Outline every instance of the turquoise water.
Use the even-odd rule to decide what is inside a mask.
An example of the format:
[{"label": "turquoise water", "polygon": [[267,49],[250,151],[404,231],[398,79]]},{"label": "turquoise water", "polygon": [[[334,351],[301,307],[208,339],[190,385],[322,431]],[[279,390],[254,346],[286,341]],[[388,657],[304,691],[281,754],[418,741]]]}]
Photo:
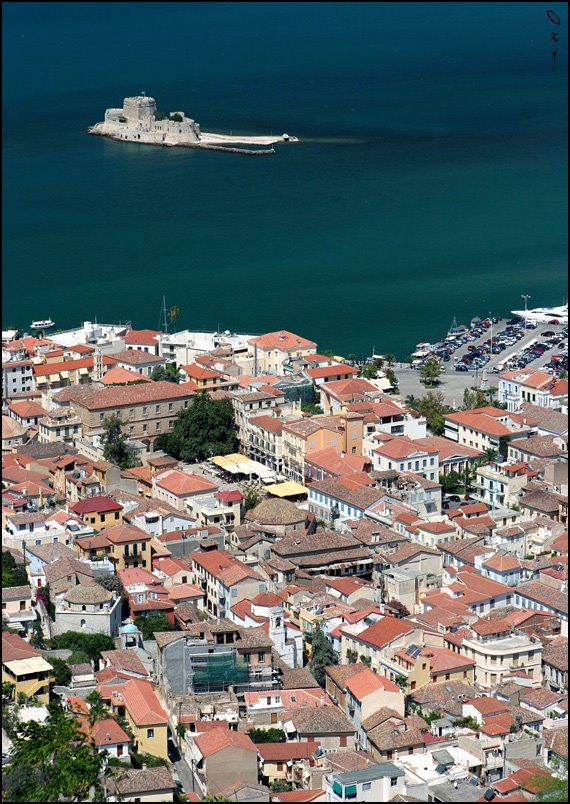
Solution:
[{"label": "turquoise water", "polygon": [[[260,332],[284,327],[317,340],[321,348],[367,355],[373,348],[405,356],[418,341],[438,339],[456,315],[458,321],[523,306],[520,293],[531,294],[530,306],[556,305],[566,300],[567,230],[567,72],[566,5],[533,3],[260,3],[70,3],[12,3],[3,5],[4,264],[2,326],[50,316],[63,329],[87,320],[131,320],[135,326],[157,327],[163,294],[181,309],[178,327]],[[105,109],[144,89],[164,111],[182,109],[206,130],[250,133],[289,132],[303,141],[279,146],[277,156],[248,157],[119,143],[85,135],[85,127],[102,119]],[[564,22],[556,69],[553,73],[546,8],[555,8]]]}]

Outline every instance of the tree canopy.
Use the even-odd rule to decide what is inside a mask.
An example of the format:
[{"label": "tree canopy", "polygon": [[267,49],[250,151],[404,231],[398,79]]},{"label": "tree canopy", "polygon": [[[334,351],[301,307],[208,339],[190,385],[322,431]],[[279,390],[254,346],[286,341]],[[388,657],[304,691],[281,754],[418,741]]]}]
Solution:
[{"label": "tree canopy", "polygon": [[162,367],[161,365],[157,366],[152,370],[151,379],[155,381],[166,381],[174,383],[180,383],[180,372],[175,363],[168,363]]},{"label": "tree canopy", "polygon": [[140,631],[144,640],[154,639],[154,633],[156,632],[173,631],[175,628],[164,614],[155,614],[147,617],[138,617],[135,622],[136,625]]},{"label": "tree canopy", "polygon": [[25,570],[23,566],[17,564],[14,557],[9,551],[2,552],[2,588],[14,587],[28,585],[29,581]]},{"label": "tree canopy", "polygon": [[248,731],[248,735],[252,741],[257,744],[264,743],[282,743],[286,742],[286,734],[282,729],[276,728],[262,729],[264,728],[253,728]]},{"label": "tree canopy", "polygon": [[68,631],[62,634],[54,636],[50,641],[50,645],[52,649],[68,649],[72,651],[82,651],[87,654],[90,660],[97,661],[101,658],[101,651],[114,650],[115,646],[113,637],[103,634],[90,634],[72,631]]},{"label": "tree canopy", "polygon": [[321,687],[324,687],[326,679],[324,669],[325,667],[338,664],[339,658],[331,643],[328,639],[323,630],[320,622],[316,622],[313,630],[311,646],[311,656],[309,664],[311,672]]},{"label": "tree canopy", "polygon": [[50,802],[87,800],[91,787],[99,788],[98,779],[104,765],[105,758],[79,729],[78,721],[60,708],[59,704],[51,703],[49,707],[50,715],[45,724],[32,721],[21,725],[14,737],[13,764],[4,770],[7,799],[16,802]]},{"label": "tree canopy", "polygon": [[439,378],[443,370],[441,365],[438,360],[432,358],[425,361],[421,367],[420,372],[420,381],[424,382],[426,386],[433,386],[439,383]]},{"label": "tree canopy", "polygon": [[121,430],[125,423],[115,414],[104,418],[103,425],[104,432],[101,438],[101,442],[103,446],[103,453],[105,460],[112,462],[122,469],[127,469],[133,467],[135,462],[133,451],[128,445],[127,438]]},{"label": "tree canopy", "polygon": [[452,409],[445,403],[445,399],[443,393],[439,392],[429,392],[421,398],[417,404],[417,411],[426,418],[428,428],[436,435],[441,435],[444,431],[444,415]]},{"label": "tree canopy", "polygon": [[235,451],[238,444],[232,402],[228,399],[212,400],[208,392],[202,391],[197,393],[191,405],[177,413],[172,432],[157,439],[157,446],[174,457],[189,462],[199,462],[216,455],[225,455]]}]

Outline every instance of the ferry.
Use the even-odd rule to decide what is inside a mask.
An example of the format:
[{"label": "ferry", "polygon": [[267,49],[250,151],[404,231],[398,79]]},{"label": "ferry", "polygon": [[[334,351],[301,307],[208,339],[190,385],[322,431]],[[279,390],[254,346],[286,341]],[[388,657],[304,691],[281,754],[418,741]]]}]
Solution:
[{"label": "ferry", "polygon": [[33,321],[30,325],[30,329],[43,330],[51,328],[55,326],[55,322],[50,319],[45,319],[47,320],[43,320]]},{"label": "ferry", "polygon": [[511,313],[524,319],[538,323],[553,323],[568,324],[568,304],[557,307],[551,307],[537,308],[525,310],[512,310]]}]

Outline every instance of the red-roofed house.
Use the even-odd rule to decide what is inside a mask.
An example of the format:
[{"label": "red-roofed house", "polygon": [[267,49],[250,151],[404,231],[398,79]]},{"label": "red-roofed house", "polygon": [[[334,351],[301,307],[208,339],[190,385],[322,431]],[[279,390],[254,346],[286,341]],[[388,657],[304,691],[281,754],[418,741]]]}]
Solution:
[{"label": "red-roofed house", "polygon": [[305,761],[311,766],[316,764],[313,758],[315,751],[321,744],[317,741],[295,741],[283,743],[257,743],[256,746],[260,760],[260,769],[263,784],[270,785],[278,781],[292,784],[298,781],[299,775],[303,775],[303,770]]},{"label": "red-roofed house", "polygon": [[465,411],[457,411],[444,415],[445,429],[445,437],[464,445],[483,451],[489,448],[498,450],[501,446],[501,439],[511,440],[526,437],[532,433],[532,429],[524,426],[511,420],[507,411],[489,406]]},{"label": "red-roofed house", "polygon": [[250,600],[254,599],[258,593],[266,591],[266,585],[262,576],[225,550],[195,551],[192,556],[192,569],[194,577],[194,582],[204,593],[206,610],[215,616],[224,617],[231,606],[246,598]]},{"label": "red-roofed house", "polygon": [[149,377],[145,377],[137,372],[118,366],[113,366],[106,371],[100,381],[104,386],[123,385],[131,383],[152,382],[152,381]]},{"label": "red-roofed house", "polygon": [[294,334],[285,330],[280,330],[249,339],[249,342],[257,368],[257,373],[265,373],[281,375],[284,373],[284,363],[288,363],[293,358],[305,357],[316,353],[317,344],[300,336]]},{"label": "red-roofed house", "polygon": [[383,707],[387,707],[395,711],[403,717],[405,710],[405,698],[401,689],[392,681],[385,677],[373,672],[368,667],[346,681],[345,712],[356,728],[358,745],[364,748],[366,744],[365,732],[362,727],[362,722]]},{"label": "red-roofed house", "polygon": [[206,478],[196,474],[190,474],[175,470],[169,470],[153,477],[153,493],[158,499],[168,503],[180,511],[186,511],[188,501],[195,497],[211,494],[218,490],[217,485]]},{"label": "red-roofed house", "polygon": [[496,553],[482,561],[481,571],[484,576],[511,587],[518,586],[521,578],[521,564],[519,559],[511,553]]},{"label": "red-roofed house", "polygon": [[212,391],[219,389],[223,382],[223,378],[219,372],[210,369],[203,366],[198,363],[193,363],[180,366],[181,381],[184,383],[189,382],[194,382],[199,390]]},{"label": "red-roofed house", "polygon": [[398,666],[394,658],[397,652],[402,650],[411,645],[423,645],[423,631],[419,624],[405,619],[398,619],[392,616],[385,615],[372,625],[362,630],[358,624],[344,626],[342,633],[342,661],[347,663],[350,652],[364,660],[369,661],[370,668],[382,676],[386,676],[393,681],[400,673],[396,670]]},{"label": "red-roofed house", "polygon": [[342,412],[346,405],[356,401],[361,401],[379,396],[380,394],[377,388],[364,378],[352,378],[350,379],[323,383],[319,388],[320,398],[320,405],[325,414],[333,414]]},{"label": "red-roofed house", "polygon": [[519,411],[523,402],[542,407],[558,410],[565,405],[567,406],[568,392],[568,380],[558,379],[547,373],[530,369],[521,369],[501,374],[499,381],[499,401],[508,404],[508,411],[513,412]]},{"label": "red-roofed house", "polygon": [[396,436],[391,438],[383,436],[381,444],[373,450],[374,467],[375,471],[386,471],[393,470],[400,473],[407,471],[420,475],[429,480],[437,481],[439,472],[439,450],[430,446],[426,447],[420,446],[418,442],[405,436]]},{"label": "red-roofed house", "polygon": [[139,753],[145,753],[164,759],[168,759],[167,744],[168,718],[155,692],[152,684],[146,680],[133,678],[128,680],[118,678],[113,681],[97,685],[97,690],[101,695],[104,701],[109,701],[113,712],[118,715],[126,717],[128,724],[133,735],[133,749]]},{"label": "red-roofed house", "polygon": [[358,370],[356,367],[338,363],[334,363],[326,366],[311,368],[306,368],[304,371],[305,375],[311,380],[316,388],[326,382],[331,382],[349,379],[358,375]]},{"label": "red-roofed house", "polygon": [[109,527],[122,524],[122,514],[123,506],[110,498],[102,496],[96,496],[80,500],[73,505],[69,507],[69,512],[80,517],[83,522],[99,530]]},{"label": "red-roofed house", "polygon": [[117,758],[130,764],[129,746],[131,742],[131,738],[119,725],[114,719],[110,718],[96,721],[91,727],[86,716],[81,715],[76,719],[79,721],[80,731],[87,735],[97,748],[98,753],[105,751],[111,756]]},{"label": "red-roofed house", "polygon": [[334,447],[329,447],[322,450],[314,451],[305,457],[304,476],[309,480],[323,480],[349,476],[356,473],[369,472],[371,468],[371,462],[368,456],[359,455],[341,452]]},{"label": "red-roofed house", "polygon": [[195,777],[201,787],[202,794],[215,794],[239,780],[256,786],[258,777],[257,747],[246,734],[222,728],[217,728],[193,737],[189,737],[187,741],[186,757],[191,767],[195,768]]},{"label": "red-roofed house", "polygon": [[126,350],[136,350],[146,352],[155,355],[159,355],[159,344],[157,336],[162,334],[157,331],[146,329],[140,330],[130,330],[123,338]]}]

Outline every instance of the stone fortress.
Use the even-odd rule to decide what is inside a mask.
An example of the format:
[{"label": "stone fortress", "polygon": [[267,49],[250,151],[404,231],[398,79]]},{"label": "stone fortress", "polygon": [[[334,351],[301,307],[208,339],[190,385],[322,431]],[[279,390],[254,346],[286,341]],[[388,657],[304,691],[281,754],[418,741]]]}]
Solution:
[{"label": "stone fortress", "polygon": [[104,135],[116,139],[151,144],[177,145],[184,144],[197,144],[200,140],[200,126],[193,119],[187,118],[183,112],[173,112],[167,117],[163,117],[158,113],[155,99],[146,95],[125,98],[122,108],[106,109],[104,122],[98,123],[90,129],[88,133]]},{"label": "stone fortress", "polygon": [[181,146],[219,150],[228,150],[246,153],[273,153],[275,149],[254,151],[229,147],[235,145],[272,145],[278,142],[294,142],[298,139],[285,134],[278,136],[228,135],[202,132],[198,123],[194,120],[185,116],[184,111],[172,112],[167,116],[158,112],[155,98],[142,95],[125,98],[122,108],[111,108],[106,110],[104,120],[87,129],[88,134],[105,136],[118,140],[148,144],[170,146]]}]

